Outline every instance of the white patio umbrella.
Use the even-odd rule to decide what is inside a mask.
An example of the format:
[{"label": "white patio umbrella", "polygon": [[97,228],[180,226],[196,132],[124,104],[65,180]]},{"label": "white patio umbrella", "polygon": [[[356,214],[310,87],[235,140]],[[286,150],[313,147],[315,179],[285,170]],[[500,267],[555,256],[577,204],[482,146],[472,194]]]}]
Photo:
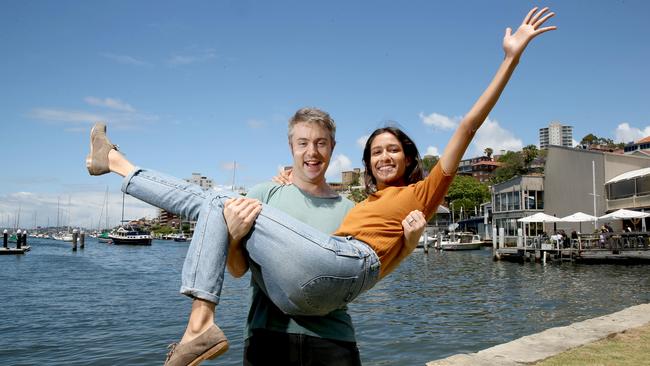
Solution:
[{"label": "white patio umbrella", "polygon": [[[538,222],[545,223],[558,222],[562,219],[541,212],[525,217],[521,218],[517,220],[518,222],[527,223]],[[524,243],[526,243],[526,236],[527,238],[526,232],[525,225],[524,228]]]},{"label": "white patio umbrella", "polygon": [[613,212],[599,217],[598,220],[612,220],[641,218],[650,217],[650,213],[643,212],[624,209],[620,209]]},{"label": "white patio umbrella", "polygon": [[[643,218],[650,217],[650,213],[648,213],[637,211],[624,209],[620,209],[613,212],[602,216],[597,219],[601,220],[605,220],[603,221],[612,220],[635,219],[639,219]],[[636,228],[636,222],[635,225],[635,230]],[[644,225],[641,226],[644,227]]]},{"label": "white patio umbrella", "polygon": [[533,215],[521,218],[516,221],[521,222],[528,223],[535,222],[548,223],[555,222],[559,222],[562,220],[559,218],[543,213],[540,212]]},{"label": "white patio umbrella", "polygon": [[578,212],[571,215],[562,218],[561,221],[564,222],[579,222],[579,231],[582,232],[581,227],[581,223],[584,222],[595,222],[598,218],[595,216],[590,215],[580,212]]}]

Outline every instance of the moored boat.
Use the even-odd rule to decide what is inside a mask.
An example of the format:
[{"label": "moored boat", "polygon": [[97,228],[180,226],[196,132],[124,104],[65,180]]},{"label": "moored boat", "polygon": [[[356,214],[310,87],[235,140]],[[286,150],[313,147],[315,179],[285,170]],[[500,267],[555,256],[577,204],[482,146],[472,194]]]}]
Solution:
[{"label": "moored boat", "polygon": [[152,237],[149,233],[137,228],[129,226],[122,226],[108,235],[108,237],[112,240],[113,244],[118,245],[151,245],[152,241]]},{"label": "moored boat", "polygon": [[460,232],[462,233],[452,233],[449,237],[445,238],[441,241],[439,249],[451,251],[452,250],[477,250],[481,248],[482,242],[479,235],[471,233]]}]

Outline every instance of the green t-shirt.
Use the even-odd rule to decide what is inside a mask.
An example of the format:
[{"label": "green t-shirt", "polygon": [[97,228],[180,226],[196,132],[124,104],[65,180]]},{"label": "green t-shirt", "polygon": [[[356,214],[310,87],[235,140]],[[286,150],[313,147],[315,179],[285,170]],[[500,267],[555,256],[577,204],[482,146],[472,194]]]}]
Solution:
[{"label": "green t-shirt", "polygon": [[[255,282],[251,279],[251,304],[246,325],[246,338],[250,337],[253,329],[262,329],[279,332],[295,334],[301,334],[342,341],[355,342],[355,334],[351,318],[347,312],[347,308],[338,309],[324,316],[290,316],[285,314],[275,306],[272,302],[260,289]],[[293,185],[279,185],[270,182],[254,186],[248,193],[247,197],[257,199],[264,203],[279,209],[299,220],[326,233],[331,233],[335,231],[349,210],[354,206],[353,202],[343,197],[325,198],[309,195]]]}]

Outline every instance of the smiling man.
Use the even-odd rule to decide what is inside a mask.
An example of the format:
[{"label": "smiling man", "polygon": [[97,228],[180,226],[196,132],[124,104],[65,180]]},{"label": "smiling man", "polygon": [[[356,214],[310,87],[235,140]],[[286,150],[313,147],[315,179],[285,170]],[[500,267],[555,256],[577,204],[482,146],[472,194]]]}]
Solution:
[{"label": "smiling man", "polygon": [[[255,281],[251,280],[252,298],[246,326],[246,342],[244,354],[244,365],[361,365],[352,320],[345,309],[338,309],[324,316],[288,316],[277,308]],[[288,139],[293,159],[292,185],[281,185],[269,182],[255,186],[248,192],[248,196],[280,209],[294,217],[324,232],[330,233],[334,231],[354,204],[350,201],[340,196],[326,183],[325,176],[335,145],[335,123],[327,113],[315,108],[302,108],[289,121]],[[228,260],[228,269],[235,277],[242,276],[249,267],[245,252],[239,243],[251,226],[241,223],[252,212],[257,202],[252,200],[238,199],[226,205],[224,212],[231,234],[231,247]],[[253,265],[249,269],[254,272],[260,270]],[[238,225],[242,230],[230,230]]]}]

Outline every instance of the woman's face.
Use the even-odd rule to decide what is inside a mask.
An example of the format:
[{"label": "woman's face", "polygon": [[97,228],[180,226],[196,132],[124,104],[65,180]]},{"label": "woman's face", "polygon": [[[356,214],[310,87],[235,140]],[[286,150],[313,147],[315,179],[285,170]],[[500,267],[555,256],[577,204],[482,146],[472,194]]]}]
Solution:
[{"label": "woman's face", "polygon": [[405,172],[409,162],[404,153],[402,145],[394,135],[388,132],[385,132],[376,136],[371,144],[370,153],[370,164],[372,169],[372,173],[376,180],[378,190],[391,186],[402,186],[406,185]]}]

